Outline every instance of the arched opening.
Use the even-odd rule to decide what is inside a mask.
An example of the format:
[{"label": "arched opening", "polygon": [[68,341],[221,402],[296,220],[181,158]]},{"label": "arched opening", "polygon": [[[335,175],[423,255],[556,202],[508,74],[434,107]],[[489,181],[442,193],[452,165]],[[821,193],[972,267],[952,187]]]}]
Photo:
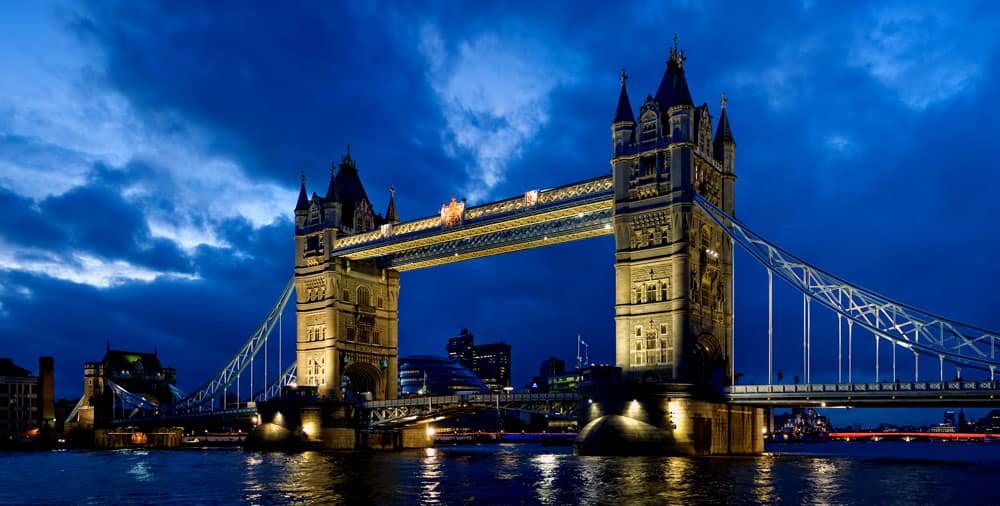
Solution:
[{"label": "arched opening", "polygon": [[381,388],[381,374],[375,367],[369,364],[356,362],[348,364],[345,368],[342,378],[342,387],[345,400],[357,400],[361,398],[370,398],[374,400],[380,400],[384,398],[384,393]]},{"label": "arched opening", "polygon": [[697,386],[719,388],[725,384],[725,362],[720,345],[715,337],[709,334],[702,334],[696,341],[692,350],[692,359],[691,368],[692,380]]}]

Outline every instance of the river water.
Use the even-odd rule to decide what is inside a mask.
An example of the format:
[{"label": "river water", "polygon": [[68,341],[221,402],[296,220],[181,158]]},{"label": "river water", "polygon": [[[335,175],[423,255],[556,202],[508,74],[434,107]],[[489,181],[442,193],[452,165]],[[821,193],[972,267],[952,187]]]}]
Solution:
[{"label": "river water", "polygon": [[0,453],[0,504],[616,504],[861,504],[1000,504],[1000,444],[912,442],[834,443],[771,446],[764,456],[736,458],[632,457],[577,457],[568,449],[526,444],[451,446],[409,452],[358,454],[311,452],[292,453],[243,451],[239,449],[79,451]]}]

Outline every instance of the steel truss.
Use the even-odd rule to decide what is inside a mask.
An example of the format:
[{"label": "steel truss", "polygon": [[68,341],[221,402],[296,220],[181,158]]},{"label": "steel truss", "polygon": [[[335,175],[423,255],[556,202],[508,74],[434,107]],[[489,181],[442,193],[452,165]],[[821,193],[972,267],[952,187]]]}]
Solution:
[{"label": "steel truss", "polygon": [[297,377],[297,363],[293,362],[278,378],[267,387],[252,398],[253,402],[261,402],[273,399],[279,397],[283,388],[295,384]]},{"label": "steel truss", "polygon": [[109,379],[105,379],[105,385],[112,390],[114,396],[119,402],[121,407],[132,410],[128,418],[131,418],[139,412],[155,412],[159,407],[159,403],[155,401],[149,400],[142,396],[133,393]]},{"label": "steel truss", "polygon": [[876,336],[911,351],[915,357],[923,353],[955,365],[991,372],[991,377],[1000,364],[997,354],[1000,337],[997,333],[935,315],[931,313],[893,300],[872,291],[846,281],[813,266],[769,242],[701,196],[696,194],[693,201],[736,242],[768,269],[810,298],[848,319],[849,324],[856,324],[870,331]]},{"label": "steel truss", "polygon": [[467,209],[460,224],[445,227],[440,217],[432,217],[391,225],[384,229],[342,237],[337,240],[331,254],[352,260],[377,259],[381,266],[403,271],[435,265],[612,233],[613,183],[610,177],[604,176],[553,189],[530,192],[536,199],[529,204],[527,196],[498,201]]},{"label": "steel truss", "polygon": [[194,392],[178,402],[175,407],[175,412],[187,412],[200,409],[230,388],[260,349],[264,346],[273,329],[277,324],[280,316],[291,297],[294,287],[294,277],[287,284],[277,301],[266,318],[230,362],[219,371],[216,375]]},{"label": "steel truss", "polygon": [[383,257],[380,263],[386,267],[403,271],[462,260],[503,253],[550,244],[555,244],[600,235],[612,234],[611,226],[613,210],[609,207],[590,211],[580,211],[575,214],[554,220],[533,223],[517,228],[510,228],[482,234],[468,236],[427,246],[407,250],[400,253]]},{"label": "steel truss", "polygon": [[420,397],[395,400],[365,402],[361,407],[368,426],[374,428],[400,427],[425,422],[433,421],[469,413],[496,409],[522,411],[546,415],[554,418],[575,419],[579,399],[576,393],[549,393],[545,394],[482,394]]}]

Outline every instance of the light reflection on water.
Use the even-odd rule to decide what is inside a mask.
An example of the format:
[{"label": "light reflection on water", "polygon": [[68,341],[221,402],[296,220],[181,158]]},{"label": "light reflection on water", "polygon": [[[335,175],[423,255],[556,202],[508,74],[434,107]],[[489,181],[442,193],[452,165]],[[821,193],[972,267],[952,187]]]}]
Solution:
[{"label": "light reflection on water", "polygon": [[[954,459],[973,448],[955,444],[939,449],[928,444],[922,448],[933,456],[952,451],[950,462],[892,458],[902,447],[844,446],[840,455],[770,455],[734,458],[640,457],[578,457],[568,449],[525,445],[458,446],[396,453],[252,452],[237,449],[200,451],[0,453],[0,504],[142,504],[211,503],[278,504],[619,504],[839,504],[848,503],[903,504],[983,503],[1000,504],[1000,492],[993,487],[1000,449],[975,449],[979,459],[992,459],[989,464]],[[850,451],[885,452],[890,458],[852,457]],[[836,451],[836,446],[808,447],[812,451]]]}]

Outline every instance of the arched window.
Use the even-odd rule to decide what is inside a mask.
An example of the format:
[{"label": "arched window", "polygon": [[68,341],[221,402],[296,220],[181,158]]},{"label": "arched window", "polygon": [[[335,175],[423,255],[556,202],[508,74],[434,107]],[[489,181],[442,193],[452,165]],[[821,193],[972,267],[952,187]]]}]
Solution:
[{"label": "arched window", "polygon": [[358,288],[358,304],[364,306],[371,306],[371,295],[369,289],[366,287],[362,286]]},{"label": "arched window", "polygon": [[646,303],[656,302],[656,295],[657,291],[655,283],[648,283],[646,286]]}]

